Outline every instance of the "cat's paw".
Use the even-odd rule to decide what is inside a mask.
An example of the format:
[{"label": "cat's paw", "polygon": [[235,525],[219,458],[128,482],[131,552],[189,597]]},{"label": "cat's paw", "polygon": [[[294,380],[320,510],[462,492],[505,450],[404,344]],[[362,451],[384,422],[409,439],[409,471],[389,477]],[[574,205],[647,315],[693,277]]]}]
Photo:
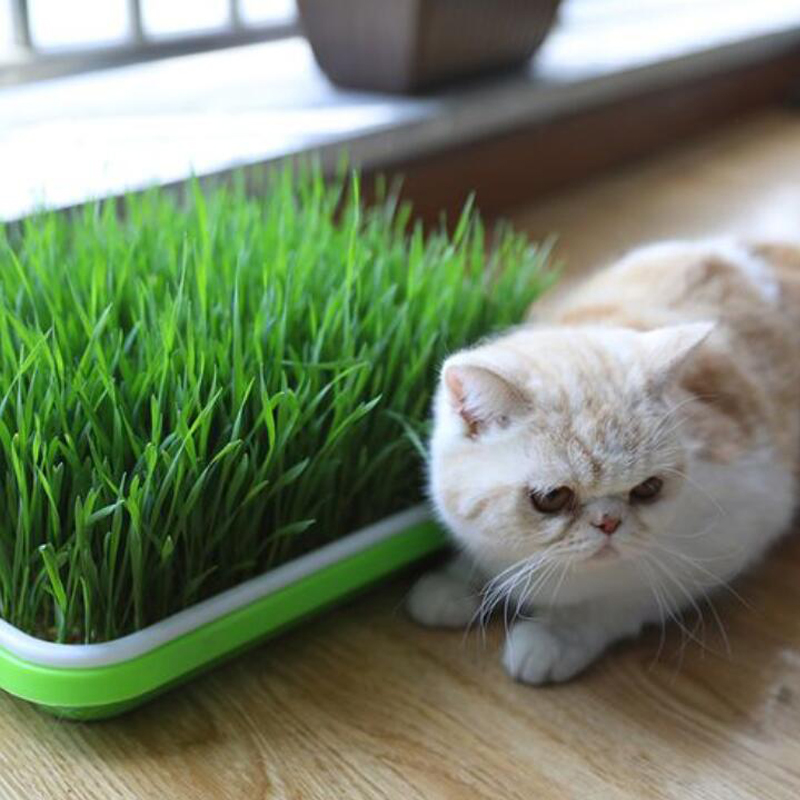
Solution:
[{"label": "cat's paw", "polygon": [[503,658],[503,663],[510,676],[521,682],[536,685],[552,682],[560,682],[568,680],[582,670],[592,661],[595,654],[594,649],[583,642],[571,632],[561,632],[556,628],[539,621],[516,621],[506,640]]},{"label": "cat's paw", "polygon": [[479,599],[470,586],[445,572],[429,572],[420,577],[412,588],[407,598],[406,607],[409,614],[417,623],[430,627],[463,628],[471,622],[479,606]]}]

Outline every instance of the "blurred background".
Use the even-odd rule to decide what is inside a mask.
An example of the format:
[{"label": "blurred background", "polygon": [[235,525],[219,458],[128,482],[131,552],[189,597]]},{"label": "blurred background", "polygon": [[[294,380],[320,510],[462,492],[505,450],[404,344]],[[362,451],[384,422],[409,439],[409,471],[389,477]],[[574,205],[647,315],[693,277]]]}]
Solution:
[{"label": "blurred background", "polygon": [[67,207],[95,197],[274,161],[290,155],[315,151],[331,169],[343,153],[367,171],[404,175],[406,191],[424,217],[453,214],[473,191],[487,211],[499,212],[766,105],[793,101],[800,69],[800,1],[791,0],[501,0],[299,0],[161,0],[0,0],[0,219],[15,219],[40,206]]}]

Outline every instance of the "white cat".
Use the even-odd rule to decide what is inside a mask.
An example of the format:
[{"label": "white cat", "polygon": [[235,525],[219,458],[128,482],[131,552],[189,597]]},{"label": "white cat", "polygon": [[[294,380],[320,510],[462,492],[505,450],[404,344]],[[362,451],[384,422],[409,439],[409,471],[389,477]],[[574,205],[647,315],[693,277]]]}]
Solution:
[{"label": "white cat", "polygon": [[800,447],[800,248],[708,242],[666,244],[640,249],[576,288],[534,310],[536,321],[446,360],[435,403],[435,426],[431,444],[430,493],[440,518],[450,530],[462,554],[443,570],[424,575],[413,588],[407,605],[414,619],[429,626],[467,626],[484,609],[500,604],[513,618],[502,660],[511,676],[531,684],[567,680],[588,665],[612,642],[703,601],[705,595],[750,566],[787,528],[794,510]]}]

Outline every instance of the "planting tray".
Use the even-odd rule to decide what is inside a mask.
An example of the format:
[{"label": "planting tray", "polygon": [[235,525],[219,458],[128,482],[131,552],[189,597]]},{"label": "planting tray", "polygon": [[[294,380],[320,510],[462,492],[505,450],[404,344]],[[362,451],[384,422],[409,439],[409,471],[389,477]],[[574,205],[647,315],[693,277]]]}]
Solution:
[{"label": "planting tray", "polygon": [[344,537],[133,634],[106,643],[83,645],[56,644],[37,639],[0,620],[0,688],[59,716],[84,720],[101,719],[119,714],[289,626],[402,567],[444,546],[445,535],[420,505]]}]

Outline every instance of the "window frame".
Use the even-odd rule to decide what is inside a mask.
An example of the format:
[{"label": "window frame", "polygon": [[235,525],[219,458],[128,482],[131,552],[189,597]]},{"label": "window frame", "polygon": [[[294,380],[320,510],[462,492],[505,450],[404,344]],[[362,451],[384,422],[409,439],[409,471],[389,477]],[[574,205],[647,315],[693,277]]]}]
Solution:
[{"label": "window frame", "polygon": [[10,61],[0,61],[0,87],[153,60],[275,40],[297,35],[302,31],[297,18],[271,23],[247,24],[242,17],[240,0],[228,0],[229,12],[225,26],[213,30],[153,36],[147,34],[142,17],[141,0],[125,0],[129,24],[128,38],[125,42],[106,45],[84,45],[55,52],[42,51],[37,47],[31,31],[29,8],[29,0],[10,0],[13,42],[16,49]]}]

